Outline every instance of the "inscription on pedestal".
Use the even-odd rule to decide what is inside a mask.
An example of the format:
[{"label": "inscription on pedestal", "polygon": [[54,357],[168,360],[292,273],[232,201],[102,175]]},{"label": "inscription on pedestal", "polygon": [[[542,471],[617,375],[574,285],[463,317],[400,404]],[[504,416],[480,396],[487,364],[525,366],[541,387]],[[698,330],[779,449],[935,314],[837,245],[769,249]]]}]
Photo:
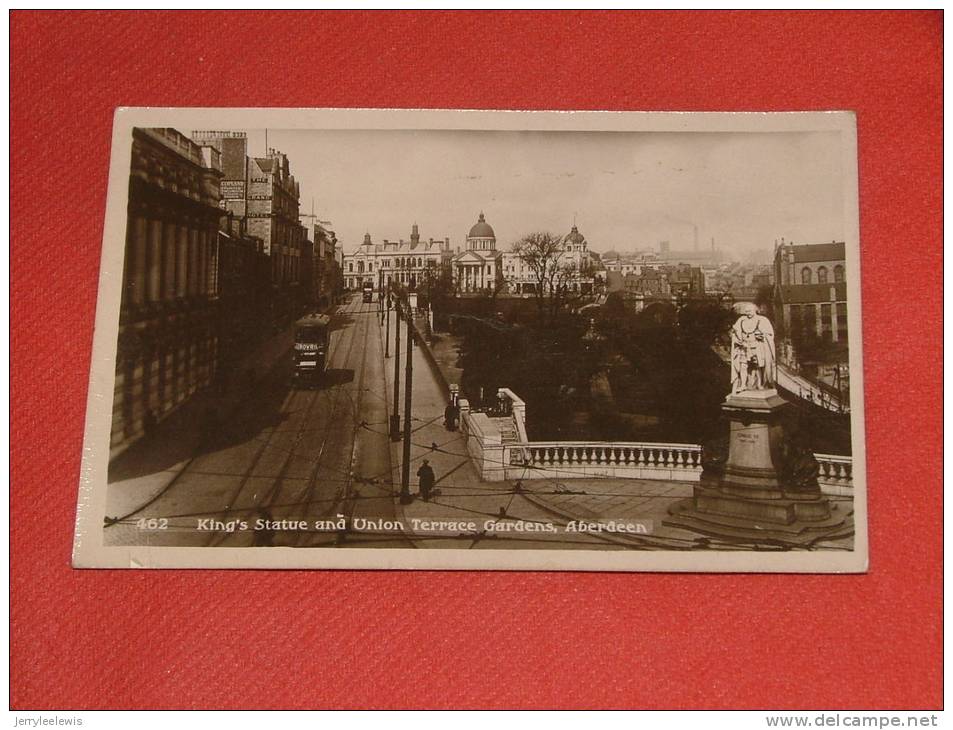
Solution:
[{"label": "inscription on pedestal", "polygon": [[780,447],[785,436],[778,414],[786,403],[773,388],[732,394],[725,401],[722,408],[730,420],[728,457],[723,469],[706,472],[692,499],[676,507],[672,512],[674,524],[708,534],[729,534],[736,538],[747,531],[757,540],[764,540],[768,534],[782,541],[791,540],[813,531],[838,529],[844,519],[832,513],[829,501],[820,495],[785,488],[778,476],[784,472],[783,466],[775,461],[783,451]]}]

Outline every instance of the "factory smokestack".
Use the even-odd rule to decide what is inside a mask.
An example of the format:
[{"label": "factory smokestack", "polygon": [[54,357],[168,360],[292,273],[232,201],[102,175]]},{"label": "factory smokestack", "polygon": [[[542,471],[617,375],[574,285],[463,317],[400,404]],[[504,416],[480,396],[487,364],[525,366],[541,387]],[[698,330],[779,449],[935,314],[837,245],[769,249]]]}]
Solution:
[{"label": "factory smokestack", "polygon": [[698,226],[693,223],[693,238],[694,250],[698,252],[698,247],[699,243],[698,238]]},{"label": "factory smokestack", "polygon": [[714,252],[715,250],[715,239],[713,236],[711,239],[711,251]]}]

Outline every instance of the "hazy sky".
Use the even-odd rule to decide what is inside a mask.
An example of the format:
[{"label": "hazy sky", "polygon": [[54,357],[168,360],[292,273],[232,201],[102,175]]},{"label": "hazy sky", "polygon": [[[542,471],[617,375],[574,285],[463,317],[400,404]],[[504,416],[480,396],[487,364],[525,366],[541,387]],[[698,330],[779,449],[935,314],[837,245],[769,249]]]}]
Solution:
[{"label": "hazy sky", "polygon": [[[292,172],[301,184],[301,212],[310,212],[313,197],[315,214],[332,222],[345,251],[352,251],[368,231],[374,240],[409,238],[412,222],[418,222],[422,239],[450,237],[452,247],[459,247],[482,209],[497,235],[498,248],[505,248],[534,229],[568,233],[575,216],[593,251],[656,249],[660,240],[669,240],[673,249],[691,249],[694,224],[698,226],[700,246],[708,247],[711,239],[740,258],[755,250],[770,250],[776,237],[810,244],[844,238],[841,150],[838,132],[794,133],[659,133],[459,131],[302,131],[268,130],[268,145],[288,154]],[[265,148],[264,131],[249,131],[249,155],[261,156]]]}]

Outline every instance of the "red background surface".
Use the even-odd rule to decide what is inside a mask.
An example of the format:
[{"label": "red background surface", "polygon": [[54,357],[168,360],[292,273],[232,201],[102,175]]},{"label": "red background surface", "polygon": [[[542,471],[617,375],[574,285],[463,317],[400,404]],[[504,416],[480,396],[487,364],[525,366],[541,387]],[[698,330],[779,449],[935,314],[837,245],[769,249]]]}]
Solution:
[{"label": "red background surface", "polygon": [[[941,700],[941,271],[942,13],[908,13],[420,13],[68,14],[15,12],[12,16],[12,702],[15,708],[429,707],[836,708],[939,707]],[[106,190],[112,113],[117,106],[294,106],[658,110],[855,110],[858,114],[871,570],[863,576],[366,572],[74,571],[70,560]],[[899,388],[912,364],[923,378],[917,386]]]}]

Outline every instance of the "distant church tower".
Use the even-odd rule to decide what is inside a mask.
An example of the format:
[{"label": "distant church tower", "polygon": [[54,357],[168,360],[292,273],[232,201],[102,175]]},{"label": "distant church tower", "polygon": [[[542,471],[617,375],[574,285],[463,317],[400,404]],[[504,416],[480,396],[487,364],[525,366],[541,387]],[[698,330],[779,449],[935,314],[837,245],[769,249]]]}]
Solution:
[{"label": "distant church tower", "polygon": [[411,246],[414,247],[419,244],[420,238],[418,226],[415,222],[412,227],[411,239]]}]

